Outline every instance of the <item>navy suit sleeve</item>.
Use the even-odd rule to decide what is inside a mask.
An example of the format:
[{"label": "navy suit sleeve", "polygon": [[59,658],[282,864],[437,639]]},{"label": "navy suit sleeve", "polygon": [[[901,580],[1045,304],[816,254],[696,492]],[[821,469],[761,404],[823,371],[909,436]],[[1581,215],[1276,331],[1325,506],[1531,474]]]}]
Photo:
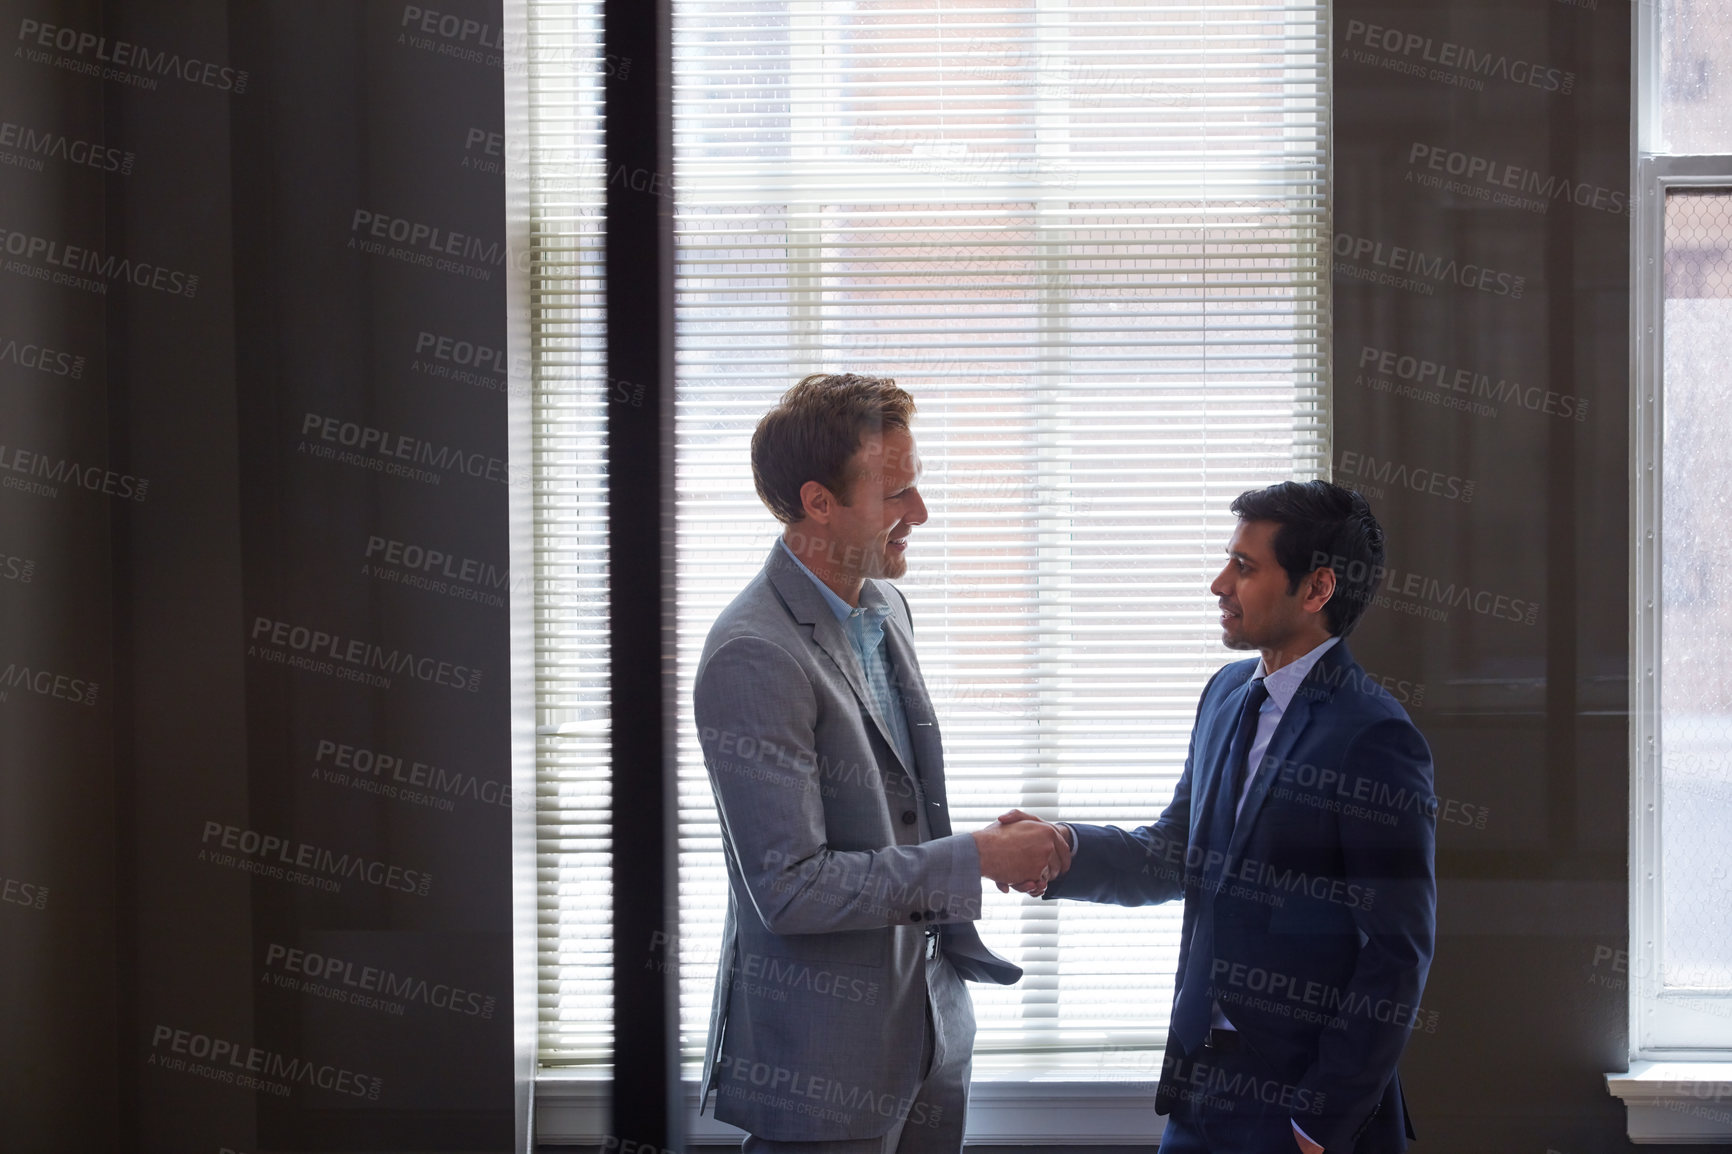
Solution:
[{"label": "navy suit sleeve", "polygon": [[1068,823],[1076,836],[1076,850],[1070,870],[1048,886],[1043,896],[1131,906],[1159,903],[1182,897],[1189,824],[1191,771],[1189,760],[1171,802],[1155,823],[1129,831],[1116,827]]},{"label": "navy suit sleeve", "polygon": [[1067,823],[1077,837],[1071,869],[1050,884],[1043,896],[1048,899],[1061,898],[1131,906],[1160,903],[1183,897],[1184,889],[1197,739],[1204,706],[1217,679],[1232,666],[1227,666],[1213,676],[1201,695],[1186,762],[1172,800],[1155,823],[1129,831],[1116,827]]},{"label": "navy suit sleeve", "polygon": [[1436,908],[1434,865],[1435,821],[1432,758],[1423,738],[1406,718],[1388,718],[1365,728],[1346,749],[1342,770],[1348,781],[1369,780],[1380,796],[1416,799],[1415,803],[1379,807],[1397,817],[1393,824],[1353,820],[1338,824],[1345,880],[1372,896],[1350,911],[1363,942],[1331,1023],[1319,1035],[1317,1057],[1299,1085],[1324,1107],[1302,1123],[1309,1135],[1329,1152],[1350,1150],[1369,1121],[1393,1073],[1409,1035],[1433,955]]}]

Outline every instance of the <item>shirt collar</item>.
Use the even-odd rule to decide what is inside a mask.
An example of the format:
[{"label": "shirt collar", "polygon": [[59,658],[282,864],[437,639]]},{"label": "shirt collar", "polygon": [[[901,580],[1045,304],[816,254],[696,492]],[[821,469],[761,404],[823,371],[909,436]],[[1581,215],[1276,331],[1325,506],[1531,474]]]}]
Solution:
[{"label": "shirt collar", "polygon": [[[812,581],[821,593],[838,621],[846,624],[850,617],[861,615],[861,611],[849,605],[814,573],[788,546],[785,539],[778,538],[778,543],[784,551]],[[871,586],[863,584],[861,599],[862,603],[861,609],[878,609],[877,605],[868,603],[868,591]],[[888,606],[883,606],[883,612],[888,612]]]},{"label": "shirt collar", "polygon": [[1271,673],[1266,672],[1264,663],[1260,658],[1256,676],[1263,679],[1266,690],[1279,711],[1285,712],[1298,689],[1310,671],[1326,652],[1341,640],[1339,636],[1333,636],[1294,661]]}]

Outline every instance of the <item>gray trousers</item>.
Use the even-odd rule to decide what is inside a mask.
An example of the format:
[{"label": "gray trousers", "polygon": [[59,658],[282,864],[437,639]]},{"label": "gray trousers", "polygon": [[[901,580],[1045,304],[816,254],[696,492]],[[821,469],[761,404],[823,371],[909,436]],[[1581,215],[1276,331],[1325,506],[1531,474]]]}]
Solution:
[{"label": "gray trousers", "polygon": [[941,956],[926,962],[929,999],[922,1065],[924,1075],[905,1114],[895,1119],[886,1135],[868,1139],[815,1142],[784,1142],[748,1135],[741,1144],[741,1154],[959,1154],[963,1147],[972,1059],[974,1024],[972,1004],[966,986],[948,961]]}]

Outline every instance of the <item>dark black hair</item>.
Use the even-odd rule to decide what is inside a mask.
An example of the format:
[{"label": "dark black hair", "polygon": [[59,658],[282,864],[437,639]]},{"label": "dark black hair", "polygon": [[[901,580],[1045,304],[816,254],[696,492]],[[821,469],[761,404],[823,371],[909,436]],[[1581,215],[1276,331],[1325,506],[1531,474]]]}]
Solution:
[{"label": "dark black hair", "polygon": [[1301,581],[1320,568],[1334,570],[1337,589],[1324,609],[1331,634],[1344,638],[1355,627],[1384,576],[1385,535],[1364,497],[1349,489],[1323,480],[1285,482],[1240,494],[1230,508],[1241,520],[1275,522],[1278,527],[1272,539],[1275,556],[1289,577],[1289,594],[1296,591]]}]

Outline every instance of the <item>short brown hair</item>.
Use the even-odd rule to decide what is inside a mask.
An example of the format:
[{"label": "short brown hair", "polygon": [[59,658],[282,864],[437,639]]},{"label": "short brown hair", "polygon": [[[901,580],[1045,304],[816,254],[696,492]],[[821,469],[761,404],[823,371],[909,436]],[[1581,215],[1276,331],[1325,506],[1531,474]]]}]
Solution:
[{"label": "short brown hair", "polygon": [[805,517],[800,492],[805,481],[818,481],[845,503],[852,478],[846,475],[848,463],[868,436],[890,429],[907,429],[916,407],[910,394],[896,386],[894,379],[845,373],[808,375],[791,388],[758,423],[751,442],[751,462],[756,491],[769,510],[784,524],[796,523]]}]

